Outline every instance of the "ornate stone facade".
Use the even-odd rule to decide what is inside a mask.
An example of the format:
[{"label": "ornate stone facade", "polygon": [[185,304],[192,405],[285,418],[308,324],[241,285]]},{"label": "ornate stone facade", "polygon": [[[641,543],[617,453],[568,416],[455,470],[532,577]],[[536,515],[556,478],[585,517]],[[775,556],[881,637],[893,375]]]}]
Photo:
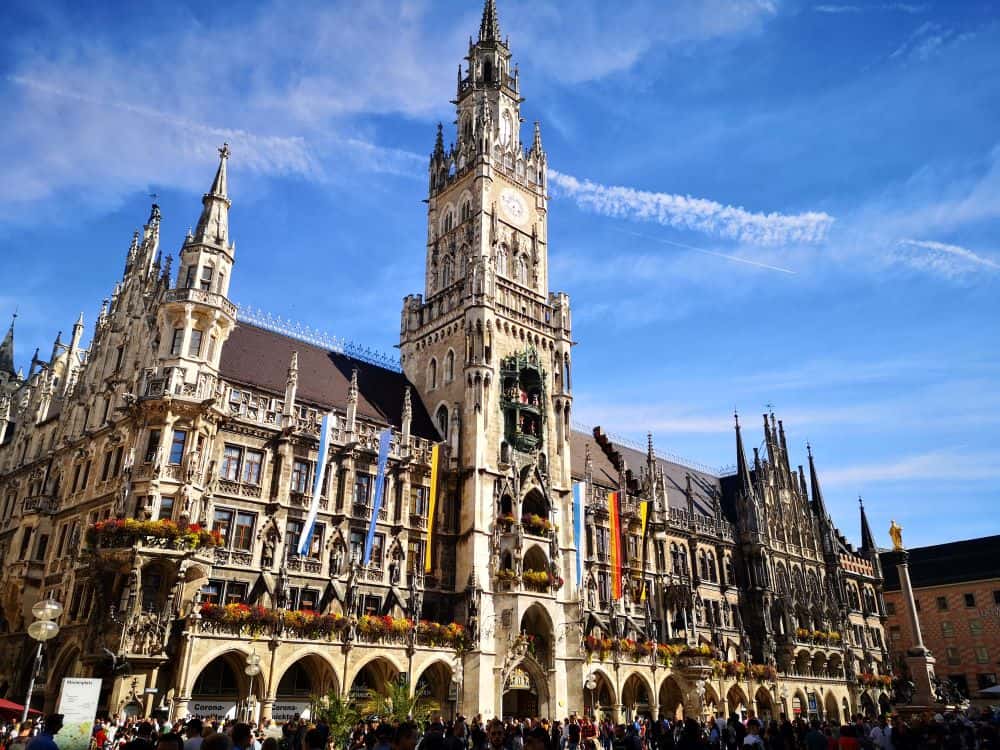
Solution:
[{"label": "ornate stone facade", "polygon": [[[177,274],[159,252],[159,208],[132,241],[121,280],[101,308],[88,349],[83,348],[83,320],[24,376],[13,369],[13,329],[0,348],[0,693],[18,699],[28,682],[33,647],[25,635],[34,602],[50,596],[64,603],[60,635],[50,646],[37,700],[52,705],[64,675],[105,676],[103,706],[112,712],[163,710],[175,715],[255,711],[279,718],[324,690],[355,693],[403,674],[437,698],[447,712],[562,715],[592,707],[613,714],[699,712],[713,706],[759,713],[803,711],[843,716],[872,694],[885,661],[881,572],[870,534],[857,552],[839,534],[826,510],[810,452],[808,485],[802,467],[792,471],[782,423],[764,415],[765,454],[748,461],[736,426],[737,473],[721,476],[640,451],[573,428],[570,298],[548,287],[546,157],[537,123],[529,147],[520,142],[521,83],[491,0],[458,80],[456,144],[446,149],[441,127],[430,160],[425,290],[404,300],[400,333],[401,371],[248,320],[227,298],[235,257],[229,232],[226,146],[196,228],[181,247]],[[320,419],[330,412],[335,425],[314,534],[302,555],[296,545],[314,493]],[[372,511],[379,432],[393,428],[383,505],[377,514],[371,564],[360,561]],[[623,595],[612,597],[607,493],[620,493]],[[578,548],[574,533],[573,485],[585,481],[586,532]],[[432,444],[442,444],[436,503],[429,497]],[[260,677],[243,674],[251,653],[261,656]]]}]

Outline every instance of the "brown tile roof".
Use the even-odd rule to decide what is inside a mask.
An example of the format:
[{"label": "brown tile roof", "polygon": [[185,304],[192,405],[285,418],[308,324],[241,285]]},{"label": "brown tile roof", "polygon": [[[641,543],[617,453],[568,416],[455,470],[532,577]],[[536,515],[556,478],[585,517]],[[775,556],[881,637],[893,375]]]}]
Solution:
[{"label": "brown tile roof", "polygon": [[[686,477],[690,473],[694,500],[695,511],[704,515],[712,516],[712,497],[721,498],[720,478],[708,473],[657,457],[657,464],[663,470],[670,507],[687,510],[687,503],[685,495]],[[574,479],[582,479],[585,475],[586,450],[589,446],[592,463],[594,485],[610,488],[617,487],[618,472],[592,435],[575,429],[571,434],[572,475]],[[615,443],[615,447],[624,457],[628,467],[637,479],[646,461],[645,452]]]},{"label": "brown tile roof", "polygon": [[[284,395],[289,363],[293,352],[298,352],[298,366],[299,374],[297,396],[299,401],[325,409],[336,407],[342,410],[346,408],[352,371],[357,368],[359,390],[358,415],[399,429],[401,424],[404,390],[410,384],[405,375],[290,337],[240,322],[223,347],[219,372],[226,381],[264,390],[277,395]],[[438,441],[439,436],[415,388],[411,390],[412,414],[411,434]]]}]

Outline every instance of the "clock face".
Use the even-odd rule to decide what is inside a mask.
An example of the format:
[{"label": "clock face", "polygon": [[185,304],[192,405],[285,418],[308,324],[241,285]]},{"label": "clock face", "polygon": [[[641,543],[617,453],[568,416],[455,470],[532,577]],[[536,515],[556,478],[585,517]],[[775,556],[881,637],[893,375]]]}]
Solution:
[{"label": "clock face", "polygon": [[524,201],[518,193],[512,189],[507,188],[500,194],[500,203],[505,216],[516,223],[520,224],[524,222],[528,215],[527,207]]}]

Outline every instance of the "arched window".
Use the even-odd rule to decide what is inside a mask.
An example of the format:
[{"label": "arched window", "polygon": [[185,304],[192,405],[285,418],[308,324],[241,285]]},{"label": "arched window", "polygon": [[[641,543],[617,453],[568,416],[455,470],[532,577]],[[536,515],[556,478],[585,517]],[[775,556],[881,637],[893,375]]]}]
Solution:
[{"label": "arched window", "polygon": [[473,131],[472,126],[472,119],[471,115],[467,114],[462,118],[462,127],[461,131],[464,139],[471,139]]},{"label": "arched window", "polygon": [[470,200],[465,200],[461,207],[461,221],[466,221],[471,218],[472,214],[472,206]]},{"label": "arched window", "polygon": [[502,276],[507,276],[508,272],[508,252],[506,244],[501,244],[497,251],[496,261],[497,273]]},{"label": "arched window", "polygon": [[454,214],[452,208],[449,206],[444,212],[441,223],[441,233],[444,234],[450,232],[454,226]]},{"label": "arched window", "polygon": [[444,377],[445,382],[451,382],[454,378],[455,354],[453,350],[449,350],[446,356],[445,362]]},{"label": "arched window", "polygon": [[432,358],[429,365],[428,374],[428,389],[434,389],[437,387],[437,363],[436,358]]},{"label": "arched window", "polygon": [[446,406],[442,404],[438,409],[435,416],[435,421],[439,431],[443,439],[447,440],[448,436],[449,416],[448,410]]},{"label": "arched window", "polygon": [[449,286],[452,282],[453,268],[453,264],[451,258],[446,258],[442,265],[442,288]]},{"label": "arched window", "polygon": [[515,262],[515,280],[522,284],[527,284],[527,264],[523,256],[518,256]]}]

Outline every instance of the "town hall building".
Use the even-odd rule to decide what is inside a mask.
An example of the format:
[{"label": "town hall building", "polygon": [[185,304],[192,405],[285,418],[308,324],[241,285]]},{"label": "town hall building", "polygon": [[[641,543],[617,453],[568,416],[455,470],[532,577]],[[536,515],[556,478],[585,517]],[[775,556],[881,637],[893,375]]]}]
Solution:
[{"label": "town hall building", "polygon": [[[157,205],[124,254],[124,270],[86,335],[83,317],[25,372],[16,369],[13,324],[0,349],[0,696],[22,702],[33,672],[37,644],[27,634],[34,603],[51,598],[62,604],[58,636],[48,642],[32,705],[51,710],[64,676],[102,676],[101,709],[111,714],[228,715],[285,718],[331,691],[356,698],[398,679],[438,702],[444,715],[522,716],[731,714],[824,716],[839,722],[858,710],[874,714],[888,705],[880,557],[862,508],[860,547],[849,544],[827,511],[814,458],[795,466],[781,420],[763,415],[763,450],[746,453],[740,419],[734,423],[735,471],[723,475],[660,457],[651,438],[645,450],[574,424],[572,313],[569,296],[549,287],[547,160],[538,123],[522,142],[522,83],[492,0],[488,0],[457,84],[454,145],[439,126],[429,165],[424,289],[402,300],[398,365],[313,338],[236,307],[228,295],[237,260],[230,225],[229,149],[224,145],[198,221],[173,260],[159,243],[162,218]],[[391,429],[384,473],[379,470],[380,435]],[[325,466],[318,465],[324,416],[329,424]]]}]

